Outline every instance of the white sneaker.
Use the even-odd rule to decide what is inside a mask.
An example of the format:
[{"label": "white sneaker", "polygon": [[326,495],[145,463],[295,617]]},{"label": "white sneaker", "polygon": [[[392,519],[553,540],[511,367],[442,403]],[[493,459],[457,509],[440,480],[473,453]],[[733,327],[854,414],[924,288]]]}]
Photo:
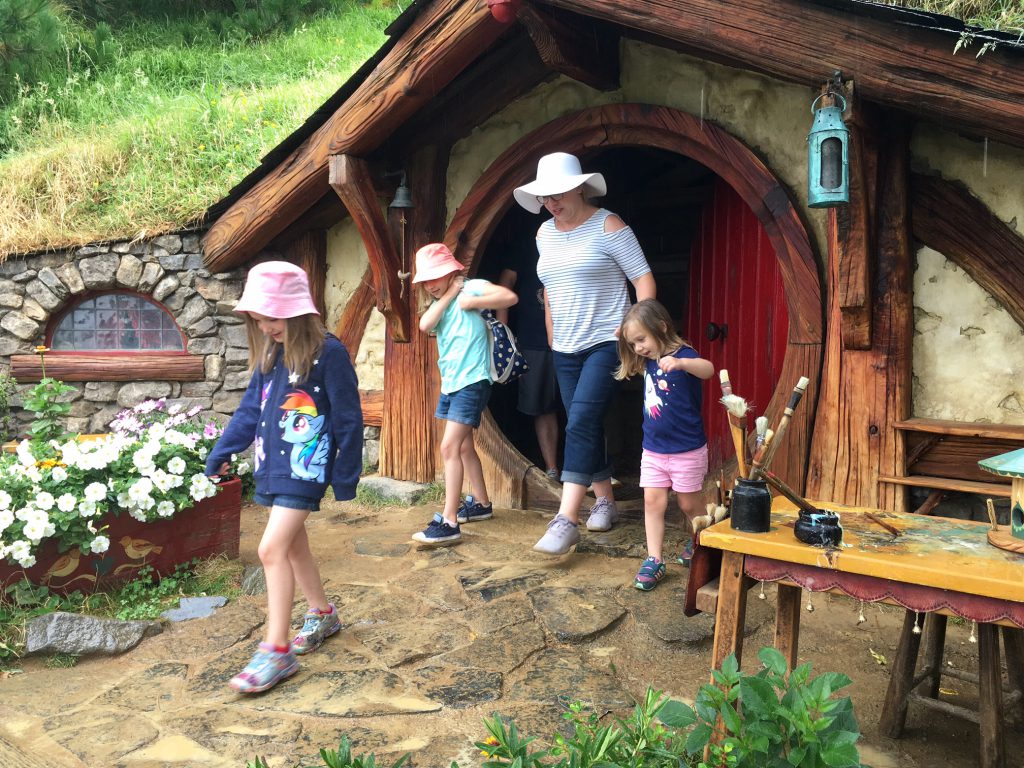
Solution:
[{"label": "white sneaker", "polygon": [[579,542],[581,537],[577,525],[564,516],[558,515],[549,523],[545,533],[532,548],[536,551],[551,555],[559,555],[566,554],[570,548]]},{"label": "white sneaker", "polygon": [[610,501],[605,497],[600,497],[591,508],[586,526],[589,531],[608,531],[618,519],[618,514],[616,506],[614,502]]}]

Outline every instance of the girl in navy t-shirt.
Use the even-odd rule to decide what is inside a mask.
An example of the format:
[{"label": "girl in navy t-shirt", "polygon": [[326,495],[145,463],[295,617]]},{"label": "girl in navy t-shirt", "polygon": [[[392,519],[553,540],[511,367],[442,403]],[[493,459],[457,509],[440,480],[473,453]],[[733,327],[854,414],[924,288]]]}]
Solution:
[{"label": "girl in navy t-shirt", "polygon": [[635,578],[634,587],[644,591],[652,590],[667,572],[662,555],[665,525],[664,520],[670,489],[675,490],[679,505],[694,531],[695,538],[701,523],[695,521],[702,512],[702,487],[708,464],[707,443],[701,416],[702,382],[713,375],[714,365],[703,358],[674,331],[668,311],[655,299],[646,299],[633,305],[622,320],[618,344],[621,363],[615,375],[619,380],[643,373],[644,379],[643,453],[641,463],[640,485],[644,488],[645,522],[648,554]]}]

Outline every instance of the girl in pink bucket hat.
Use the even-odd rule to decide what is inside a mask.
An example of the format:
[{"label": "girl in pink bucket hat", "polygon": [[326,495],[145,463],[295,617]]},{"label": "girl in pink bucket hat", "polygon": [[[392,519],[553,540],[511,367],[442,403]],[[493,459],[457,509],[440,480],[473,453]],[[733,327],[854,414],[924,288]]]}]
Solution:
[{"label": "girl in pink bucket hat", "polygon": [[[445,501],[443,511],[435,514],[425,529],[412,535],[413,541],[430,546],[453,544],[461,538],[459,523],[485,520],[492,517],[492,508],[485,485],[482,467],[474,445],[473,430],[478,427],[491,390],[489,344],[486,323],[478,310],[508,308],[517,302],[517,295],[509,289],[481,279],[463,280],[463,266],[443,243],[431,243],[420,248],[416,255],[416,273],[412,282],[421,285],[434,301],[421,317],[419,328],[437,337],[441,393],[434,417],[446,421],[440,448],[444,465]],[[467,476],[472,493],[461,501],[461,489]]]},{"label": "girl in pink bucket hat", "polygon": [[[254,444],[255,501],[270,508],[269,518],[258,551],[266,575],[268,608],[264,639],[249,664],[229,684],[240,693],[254,693],[266,690],[299,671],[297,656],[314,651],[341,627],[336,607],[328,602],[304,525],[310,513],[317,510],[329,484],[337,500],[353,499],[362,466],[362,413],[356,376],[344,344],[326,332],[312,298],[306,273],[288,262],[270,261],[253,266],[235,311],[244,315],[249,339],[249,385],[227,427],[207,459],[207,475],[227,474],[234,456]],[[296,582],[309,605],[301,632],[289,641],[290,618]]]}]

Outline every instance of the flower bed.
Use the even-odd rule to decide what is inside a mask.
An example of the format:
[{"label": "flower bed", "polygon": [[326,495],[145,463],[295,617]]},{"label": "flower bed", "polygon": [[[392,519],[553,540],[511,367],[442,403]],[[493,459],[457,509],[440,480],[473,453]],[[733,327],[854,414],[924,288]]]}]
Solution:
[{"label": "flower bed", "polygon": [[171,573],[177,565],[193,559],[223,554],[233,558],[238,556],[240,530],[241,480],[236,478],[220,483],[218,493],[176,513],[173,518],[160,518],[152,522],[142,522],[126,514],[104,518],[104,532],[109,539],[110,546],[102,553],[83,552],[79,546],[60,553],[57,539],[46,539],[35,551],[35,564],[27,568],[0,562],[0,588],[27,578],[30,582],[47,586],[55,592],[66,593],[76,590],[88,592],[101,585],[133,578],[141,567],[148,564],[159,574]]},{"label": "flower bed", "polygon": [[[216,485],[204,474],[204,460],[221,430],[217,425],[196,423],[200,409],[187,410],[161,400],[145,402],[120,414],[111,424],[113,433],[86,439],[54,435],[54,426],[18,444],[14,452],[0,455],[0,558],[10,567],[0,570],[0,585],[19,574],[57,589],[71,590],[111,579],[128,577],[145,564],[161,571],[194,557],[221,551],[237,555],[241,481]],[[64,384],[45,378],[35,390],[46,389],[45,404],[53,403]],[[47,423],[45,416],[38,416],[33,428]],[[239,462],[239,471],[247,471],[246,462]]]}]

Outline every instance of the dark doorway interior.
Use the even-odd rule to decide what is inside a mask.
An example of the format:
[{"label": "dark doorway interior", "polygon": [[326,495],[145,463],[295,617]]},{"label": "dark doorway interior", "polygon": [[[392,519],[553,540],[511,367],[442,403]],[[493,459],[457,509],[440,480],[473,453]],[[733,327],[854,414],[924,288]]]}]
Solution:
[{"label": "dark doorway interior", "polygon": [[[614,147],[581,158],[585,170],[602,172],[610,192],[594,202],[618,214],[635,231],[656,278],[658,298],[669,309],[683,338],[691,338],[692,331],[687,327],[691,250],[705,206],[712,198],[716,176],[708,168],[688,158],[666,151],[642,147]],[[617,476],[625,485],[616,495],[625,499],[638,480],[640,454],[643,393],[641,380],[635,379],[624,382],[606,423],[609,450]],[[477,275],[495,282],[518,249],[531,248],[536,230],[547,214],[532,215],[513,203],[498,224],[481,259]],[[531,418],[516,411],[517,384],[495,385],[490,402],[491,413],[509,440],[530,460],[539,465],[541,460]],[[516,315],[513,307],[509,323],[516,328]],[[560,426],[564,425],[564,414],[560,414]]]}]

